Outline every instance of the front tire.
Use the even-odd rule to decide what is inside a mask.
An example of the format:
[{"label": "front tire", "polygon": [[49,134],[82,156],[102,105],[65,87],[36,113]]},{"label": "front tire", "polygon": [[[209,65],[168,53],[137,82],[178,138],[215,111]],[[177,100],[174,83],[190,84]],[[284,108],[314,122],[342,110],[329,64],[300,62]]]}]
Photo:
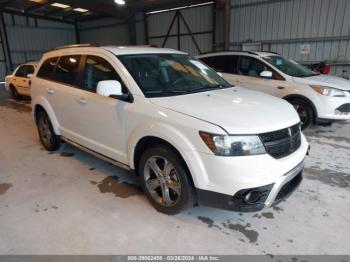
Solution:
[{"label": "front tire", "polygon": [[50,120],[46,112],[44,111],[39,111],[37,117],[37,126],[40,139],[42,144],[45,148],[46,150],[51,151],[55,151],[59,148],[60,144],[60,141],[59,136],[56,135],[54,131]]},{"label": "front tire", "polygon": [[299,116],[301,121],[301,129],[304,130],[310,127],[314,122],[314,112],[310,104],[307,102],[301,99],[295,99],[290,102],[293,105]]},{"label": "front tire", "polygon": [[194,189],[190,181],[188,172],[183,161],[173,149],[166,145],[160,145],[148,149],[143,153],[138,166],[138,173],[140,178],[142,189],[151,203],[157,211],[170,215],[174,215],[179,213],[187,208],[193,206],[195,200]]}]

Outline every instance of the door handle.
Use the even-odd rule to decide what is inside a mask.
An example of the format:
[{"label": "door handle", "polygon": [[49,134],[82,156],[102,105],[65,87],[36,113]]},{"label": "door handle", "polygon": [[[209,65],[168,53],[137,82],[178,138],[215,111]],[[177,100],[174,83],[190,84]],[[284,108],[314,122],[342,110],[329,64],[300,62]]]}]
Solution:
[{"label": "door handle", "polygon": [[83,105],[87,104],[87,99],[83,97],[82,97],[78,99],[77,100],[78,103]]},{"label": "door handle", "polygon": [[47,91],[48,94],[54,94],[54,90],[50,88],[48,88]]},{"label": "door handle", "polygon": [[281,86],[276,87],[281,90],[285,89],[285,87]]}]

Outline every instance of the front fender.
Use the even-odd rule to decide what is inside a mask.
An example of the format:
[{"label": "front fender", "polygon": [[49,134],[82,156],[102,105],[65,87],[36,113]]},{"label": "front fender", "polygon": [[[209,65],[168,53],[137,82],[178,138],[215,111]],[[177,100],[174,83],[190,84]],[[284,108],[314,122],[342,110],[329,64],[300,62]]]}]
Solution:
[{"label": "front fender", "polygon": [[36,123],[36,106],[40,106],[44,108],[49,117],[56,135],[60,135],[59,127],[60,127],[59,123],[50,104],[47,99],[43,96],[38,96],[33,100],[32,101],[32,109],[33,107],[32,114],[33,119]]},{"label": "front fender", "polygon": [[187,136],[173,126],[168,125],[164,123],[148,122],[147,124],[141,125],[134,129],[130,135],[128,141],[128,162],[129,166],[133,169],[135,168],[134,162],[134,158],[135,150],[137,144],[142,138],[147,137],[156,137],[166,141],[170,144],[179,152],[186,163],[191,173],[193,181],[196,187],[199,187],[208,183],[208,177],[200,156],[196,150],[192,142],[188,138]]}]

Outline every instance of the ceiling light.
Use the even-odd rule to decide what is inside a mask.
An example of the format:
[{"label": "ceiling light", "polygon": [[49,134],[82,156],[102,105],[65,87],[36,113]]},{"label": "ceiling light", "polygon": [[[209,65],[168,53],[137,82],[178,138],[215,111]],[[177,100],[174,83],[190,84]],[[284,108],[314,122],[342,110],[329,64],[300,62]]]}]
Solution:
[{"label": "ceiling light", "polygon": [[41,3],[42,4],[47,2],[47,0],[29,0],[29,1],[37,3]]},{"label": "ceiling light", "polygon": [[59,3],[54,3],[50,5],[52,6],[65,9],[70,7],[70,6],[65,4]]},{"label": "ceiling light", "polygon": [[80,8],[75,8],[72,10],[83,13],[90,11],[88,9]]},{"label": "ceiling light", "polygon": [[125,5],[125,0],[114,0],[115,3],[119,5]]}]

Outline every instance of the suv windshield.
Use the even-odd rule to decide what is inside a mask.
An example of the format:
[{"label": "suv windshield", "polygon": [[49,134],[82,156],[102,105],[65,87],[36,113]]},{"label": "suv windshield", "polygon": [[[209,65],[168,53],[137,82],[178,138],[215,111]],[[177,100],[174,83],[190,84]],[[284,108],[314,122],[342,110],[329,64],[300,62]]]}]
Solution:
[{"label": "suv windshield", "polygon": [[179,54],[139,54],[135,55],[123,55],[118,57],[130,73],[137,83],[146,97],[154,97],[178,95],[231,87],[225,80],[214,71],[201,62],[187,55]]},{"label": "suv windshield", "polygon": [[263,59],[286,74],[295,77],[309,77],[317,75],[319,74],[317,74],[306,67],[291,60],[286,59],[280,56],[266,56],[268,57],[263,57]]}]

